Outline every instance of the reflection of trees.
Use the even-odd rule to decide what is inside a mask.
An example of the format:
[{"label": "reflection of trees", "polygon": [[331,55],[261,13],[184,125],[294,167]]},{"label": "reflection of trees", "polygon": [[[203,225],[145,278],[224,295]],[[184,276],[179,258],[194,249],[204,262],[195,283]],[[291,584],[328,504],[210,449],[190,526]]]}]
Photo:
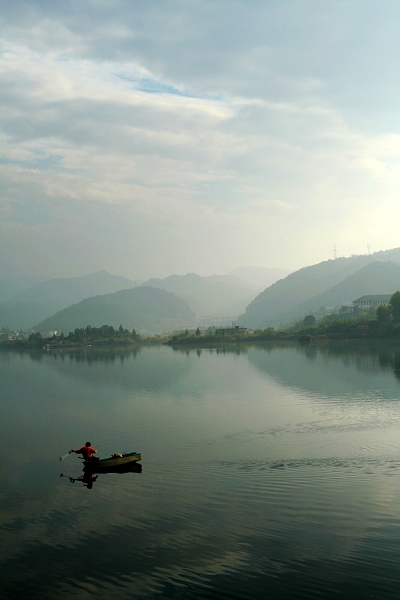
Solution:
[{"label": "reflection of trees", "polygon": [[224,345],[206,346],[199,347],[198,345],[194,346],[172,346],[173,352],[183,354],[189,356],[194,353],[200,358],[203,352],[207,352],[210,354],[223,354],[221,355],[230,354],[236,354],[234,355],[246,354],[250,348],[254,346],[254,344],[235,344],[229,343]]},{"label": "reflection of trees", "polygon": [[97,348],[93,350],[69,353],[70,360],[77,363],[96,363],[100,362],[111,363],[118,361],[122,363],[128,358],[131,357],[135,358],[140,350],[138,347],[130,348],[126,348],[122,347],[118,348],[114,347],[105,347],[103,348]]},{"label": "reflection of trees", "polygon": [[[374,371],[387,370],[385,369],[395,370],[395,356],[399,355],[399,374],[400,372],[400,356],[397,343],[384,342],[369,340],[360,343],[345,342],[324,344],[323,346],[313,345],[300,350],[309,358],[314,358],[318,355],[322,356],[328,361],[339,361],[344,365],[348,367],[352,366],[359,371],[370,373]],[[313,346],[315,353],[311,356],[307,355]]]},{"label": "reflection of trees", "polygon": [[307,359],[313,360],[316,359],[318,351],[317,346],[316,346],[312,344],[305,347],[304,348],[304,353]]},{"label": "reflection of trees", "polygon": [[6,348],[0,348],[0,356],[2,361],[6,362],[12,357],[16,355],[23,355],[28,356],[34,361],[39,362],[42,360],[43,356],[49,353],[42,350],[38,350],[30,348],[21,349],[17,348],[12,348],[8,347]]},{"label": "reflection of trees", "polygon": [[[152,344],[148,346],[144,344],[139,346],[99,346],[80,348],[69,348],[46,351],[33,352],[17,350],[0,352],[0,356],[4,360],[16,360],[23,354],[25,359],[42,360],[43,368],[53,370],[69,380],[84,380],[95,386],[100,386],[112,383],[120,388],[155,390],[175,388],[180,378],[189,372],[193,365],[193,360],[187,361],[180,356],[175,356],[170,347]],[[115,366],[122,367],[115,370]]]},{"label": "reflection of trees", "polygon": [[399,351],[395,353],[393,357],[393,370],[396,377],[396,378],[400,380],[400,351]]},{"label": "reflection of trees", "polygon": [[66,357],[71,361],[77,363],[99,363],[97,362],[113,363],[117,361],[123,362],[132,356],[135,358],[142,348],[141,346],[111,346],[97,347],[95,348],[91,347],[85,348],[66,348],[47,351],[43,350],[16,348],[12,350],[7,349],[8,353],[13,354],[28,355],[33,361],[40,362],[44,357],[64,361]]},{"label": "reflection of trees", "polygon": [[[400,381],[400,342],[395,340],[363,340],[330,341],[323,343],[300,344],[296,342],[254,344],[250,346],[264,353],[272,353],[290,350],[303,356],[308,360],[313,362],[318,358],[322,358],[326,364],[337,363],[346,368],[351,368],[364,374],[378,373],[384,370],[393,372],[396,378]],[[257,363],[259,368],[263,362],[255,361],[253,356],[250,361]],[[269,371],[268,362],[265,366],[265,370]],[[289,362],[288,367],[290,372]]]},{"label": "reflection of trees", "polygon": [[361,342],[330,343],[319,346],[315,344],[300,347],[298,350],[308,358],[315,359],[318,355],[322,355],[328,360],[339,360],[346,366],[353,366],[359,371],[370,372],[374,370],[393,370],[396,378],[400,379],[400,350],[398,342],[364,340]]}]

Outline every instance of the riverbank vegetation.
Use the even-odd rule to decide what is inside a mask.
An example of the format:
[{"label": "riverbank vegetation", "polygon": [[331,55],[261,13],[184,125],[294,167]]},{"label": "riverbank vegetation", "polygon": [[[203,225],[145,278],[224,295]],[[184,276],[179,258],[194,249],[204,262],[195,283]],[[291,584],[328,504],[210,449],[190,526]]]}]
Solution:
[{"label": "riverbank vegetation", "polygon": [[381,338],[389,338],[400,339],[400,290],[392,295],[389,303],[364,311],[354,311],[350,312],[346,309],[342,310],[336,315],[330,315],[317,322],[313,315],[306,315],[303,320],[290,327],[276,329],[272,327],[237,333],[233,329],[231,333],[219,334],[218,330],[213,334],[207,333],[203,334],[198,330],[192,334],[187,331],[178,335],[174,335],[167,343],[171,345],[190,345],[211,344],[217,342],[236,342],[241,341],[245,342],[281,340],[298,340],[302,342],[338,340],[370,338],[374,339]]},{"label": "riverbank vegetation", "polygon": [[131,332],[121,326],[117,329],[108,325],[104,325],[100,328],[88,326],[84,328],[77,328],[66,336],[62,332],[59,336],[55,334],[49,337],[44,336],[38,332],[32,333],[25,339],[2,340],[1,345],[6,347],[29,348],[35,347],[48,349],[53,348],[63,348],[81,346],[130,345],[136,345],[142,343],[161,343],[166,340],[165,336],[153,336],[147,337],[137,334],[134,328]]}]

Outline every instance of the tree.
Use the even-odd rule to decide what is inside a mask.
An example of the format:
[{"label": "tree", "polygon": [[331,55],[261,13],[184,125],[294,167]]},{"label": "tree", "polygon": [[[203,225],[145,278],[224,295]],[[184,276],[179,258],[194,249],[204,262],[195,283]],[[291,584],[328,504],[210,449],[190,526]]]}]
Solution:
[{"label": "tree", "polygon": [[339,310],[339,313],[343,314],[345,313],[349,313],[353,312],[353,307],[344,305],[342,305]]},{"label": "tree", "polygon": [[39,332],[35,332],[37,333],[33,333],[28,337],[28,341],[33,344],[37,345],[41,345],[43,343],[43,339],[41,333]]},{"label": "tree", "polygon": [[395,323],[400,323],[400,291],[396,291],[392,296],[389,303],[391,310],[392,316]]},{"label": "tree", "polygon": [[201,335],[201,331],[200,331],[199,327],[198,327],[195,332],[195,335]]},{"label": "tree", "polygon": [[312,315],[306,315],[303,321],[303,326],[306,327],[310,327],[315,325],[316,321],[315,317]]},{"label": "tree", "polygon": [[392,310],[390,305],[381,305],[377,307],[376,312],[376,318],[379,324],[383,326],[387,325],[390,323],[392,315]]}]

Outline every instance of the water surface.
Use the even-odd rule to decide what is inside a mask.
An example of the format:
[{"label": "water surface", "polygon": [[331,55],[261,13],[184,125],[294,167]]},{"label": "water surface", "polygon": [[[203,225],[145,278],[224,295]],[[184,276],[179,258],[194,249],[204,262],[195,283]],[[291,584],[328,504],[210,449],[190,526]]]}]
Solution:
[{"label": "water surface", "polygon": [[[400,350],[395,345],[346,345],[340,346],[247,346],[206,349],[174,350],[165,346],[128,350],[84,350],[62,354],[0,352],[1,419],[0,568],[4,598],[197,599],[216,598],[398,598],[400,547],[400,469],[399,436],[400,414]],[[89,487],[77,479],[82,473],[79,459],[73,454],[60,464],[58,457],[90,440],[101,455],[138,450],[142,451],[142,473],[102,474]]]}]

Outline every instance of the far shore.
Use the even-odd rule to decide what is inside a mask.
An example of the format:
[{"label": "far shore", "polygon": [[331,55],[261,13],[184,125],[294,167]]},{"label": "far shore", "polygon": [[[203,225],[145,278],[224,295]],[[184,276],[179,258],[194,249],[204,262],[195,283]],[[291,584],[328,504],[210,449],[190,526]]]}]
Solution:
[{"label": "far shore", "polygon": [[138,349],[143,346],[158,345],[167,345],[178,348],[209,348],[221,346],[278,343],[299,343],[303,345],[328,344],[332,342],[375,341],[384,342],[400,342],[400,335],[367,335],[366,333],[357,335],[330,334],[314,335],[298,332],[296,333],[283,333],[265,336],[251,334],[247,335],[229,336],[208,335],[154,336],[142,337],[136,340],[99,340],[88,343],[68,342],[61,343],[45,340],[40,344],[32,343],[27,340],[13,340],[0,342],[0,350],[40,350],[45,352],[50,351],[67,351],[77,349]]},{"label": "far shore", "polygon": [[357,321],[353,318],[315,324],[309,327],[299,326],[276,329],[272,327],[265,329],[234,331],[240,327],[229,330],[203,331],[197,330],[149,335],[137,334],[135,330],[129,331],[121,326],[117,330],[107,324],[99,328],[89,326],[70,332],[67,337],[62,334],[46,338],[39,333],[33,333],[26,339],[4,340],[0,342],[0,348],[7,349],[28,349],[59,350],[71,348],[99,347],[116,348],[133,348],[145,345],[163,344],[175,347],[189,346],[200,347],[206,347],[224,344],[241,344],[275,342],[299,342],[303,344],[323,344],[331,341],[368,340],[385,340],[400,341],[400,322],[394,319],[390,320],[368,319],[360,317]]}]

